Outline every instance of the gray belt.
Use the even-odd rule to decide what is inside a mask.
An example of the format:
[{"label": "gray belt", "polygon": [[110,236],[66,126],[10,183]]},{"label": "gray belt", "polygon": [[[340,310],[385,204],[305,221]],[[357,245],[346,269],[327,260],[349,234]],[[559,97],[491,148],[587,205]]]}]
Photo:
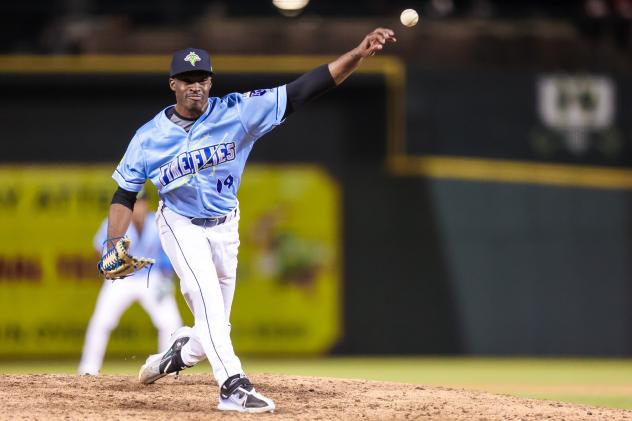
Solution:
[{"label": "gray belt", "polygon": [[205,227],[211,227],[215,226],[220,225],[231,220],[236,216],[237,212],[237,207],[234,210],[225,215],[219,217],[201,218],[191,218],[190,221],[195,225]]}]

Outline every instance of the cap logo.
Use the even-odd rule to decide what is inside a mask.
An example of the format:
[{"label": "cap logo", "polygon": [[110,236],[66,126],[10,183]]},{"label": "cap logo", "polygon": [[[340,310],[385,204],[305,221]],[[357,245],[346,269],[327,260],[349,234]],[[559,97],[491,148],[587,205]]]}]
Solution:
[{"label": "cap logo", "polygon": [[192,66],[194,66],[195,68],[196,62],[201,61],[201,58],[194,52],[189,52],[187,56],[184,59],[184,61],[190,62]]}]

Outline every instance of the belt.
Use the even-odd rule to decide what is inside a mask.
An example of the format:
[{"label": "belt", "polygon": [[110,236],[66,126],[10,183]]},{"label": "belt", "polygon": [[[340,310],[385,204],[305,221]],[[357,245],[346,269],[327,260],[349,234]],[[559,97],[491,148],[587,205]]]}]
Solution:
[{"label": "belt", "polygon": [[233,219],[237,215],[238,208],[236,208],[229,213],[219,217],[201,218],[191,218],[190,221],[195,225],[205,227],[212,227],[220,225]]}]

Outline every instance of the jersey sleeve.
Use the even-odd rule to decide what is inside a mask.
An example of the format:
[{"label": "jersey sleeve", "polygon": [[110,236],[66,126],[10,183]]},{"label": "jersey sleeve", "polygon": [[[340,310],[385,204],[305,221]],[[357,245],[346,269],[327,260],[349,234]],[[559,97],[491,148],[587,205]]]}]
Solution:
[{"label": "jersey sleeve", "polygon": [[286,84],[275,88],[267,89],[255,90],[242,94],[242,99],[240,103],[240,116],[242,123],[249,134],[259,137],[267,133],[283,122],[283,117],[285,113],[287,102]]},{"label": "jersey sleeve", "polygon": [[123,158],[117,167],[112,176],[119,186],[127,191],[138,192],[141,190],[147,179],[145,161],[141,144],[137,134],[131,141]]}]

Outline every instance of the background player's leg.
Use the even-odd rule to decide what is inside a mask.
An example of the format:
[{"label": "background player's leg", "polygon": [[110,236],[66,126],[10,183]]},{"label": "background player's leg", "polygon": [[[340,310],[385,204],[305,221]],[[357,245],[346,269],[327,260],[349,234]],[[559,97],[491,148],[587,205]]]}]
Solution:
[{"label": "background player's leg", "polygon": [[211,250],[203,228],[191,224],[188,218],[176,214],[168,209],[163,208],[158,219],[160,235],[163,247],[180,279],[182,293],[190,300],[195,320],[194,330],[213,368],[214,376],[220,385],[229,377],[233,375],[243,373],[240,362],[233,349],[225,316],[224,302],[212,257]]},{"label": "background player's leg", "polygon": [[173,286],[170,279],[165,278],[161,273],[152,273],[149,280],[149,287],[139,300],[141,305],[149,315],[154,325],[158,331],[158,350],[159,352],[167,348],[171,345],[170,341],[171,335],[177,329],[182,326],[182,322],[175,298],[173,294]]},{"label": "background player's leg", "polygon": [[240,242],[238,229],[239,221],[239,212],[237,217],[226,223],[212,228],[208,230],[208,237],[213,256],[213,261],[216,267],[223,299],[226,319],[230,330],[230,315],[236,284],[236,277],[238,258],[238,250]]},{"label": "background player's leg", "polygon": [[115,328],[122,314],[132,303],[137,295],[134,288],[124,284],[122,280],[115,281],[105,281],[103,286],[99,294],[94,312],[89,323],[87,330],[79,368],[79,374],[98,374],[101,367],[111,331]]}]

